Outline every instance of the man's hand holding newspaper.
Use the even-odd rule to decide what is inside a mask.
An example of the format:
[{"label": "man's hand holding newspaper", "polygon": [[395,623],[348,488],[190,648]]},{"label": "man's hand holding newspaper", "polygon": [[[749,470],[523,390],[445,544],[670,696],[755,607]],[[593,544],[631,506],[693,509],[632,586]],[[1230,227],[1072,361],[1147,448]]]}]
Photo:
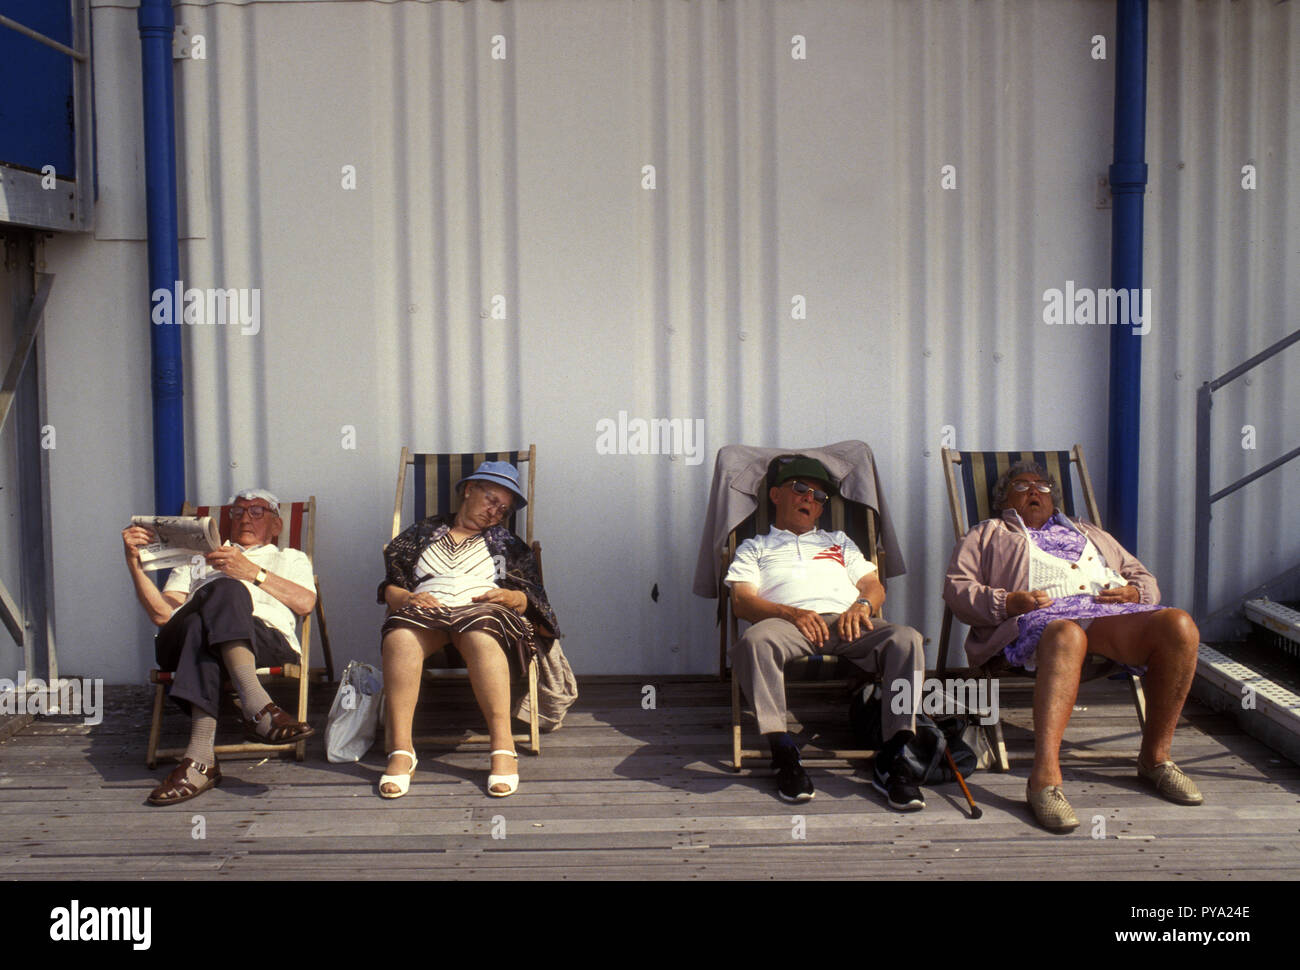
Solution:
[{"label": "man's hand holding newspaper", "polygon": [[217,524],[211,517],[133,516],[129,527],[122,532],[128,563],[132,560],[133,552],[143,571],[153,571],[190,565],[196,557],[206,558],[208,554],[221,546]]}]

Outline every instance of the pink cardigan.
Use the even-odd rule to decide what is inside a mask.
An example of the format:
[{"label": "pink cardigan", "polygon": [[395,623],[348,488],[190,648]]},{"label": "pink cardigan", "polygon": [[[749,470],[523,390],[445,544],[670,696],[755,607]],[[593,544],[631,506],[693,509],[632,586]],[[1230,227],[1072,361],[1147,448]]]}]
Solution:
[{"label": "pink cardigan", "polygon": [[[1014,512],[1006,510],[1003,518],[985,520],[970,530],[955,547],[947,571],[943,599],[958,619],[971,627],[966,643],[966,652],[971,665],[983,663],[1015,640],[1018,634],[1018,617],[1007,617],[1006,600],[1008,592],[1027,591],[1029,568],[1029,538],[1019,527]],[[1088,522],[1071,519],[1097,548],[1107,564],[1140,590],[1140,603],[1158,605],[1161,596],[1154,576],[1109,534]]]}]

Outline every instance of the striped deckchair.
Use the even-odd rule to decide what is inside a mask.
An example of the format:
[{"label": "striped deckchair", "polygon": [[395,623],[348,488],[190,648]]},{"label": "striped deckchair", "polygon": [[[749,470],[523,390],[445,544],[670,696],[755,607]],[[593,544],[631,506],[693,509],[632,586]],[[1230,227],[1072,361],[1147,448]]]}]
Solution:
[{"label": "striped deckchair", "polygon": [[[536,462],[536,446],[531,444],[526,450],[448,454],[414,453],[404,446],[401,453],[393,518],[391,539],[401,533],[404,522],[412,523],[433,515],[454,513],[459,507],[460,497],[455,490],[456,482],[472,474],[483,461],[508,461],[526,475],[527,506],[514,511],[504,523],[515,535],[520,535],[518,519],[521,515],[525,520],[524,539],[531,547],[541,575],[541,543],[533,539],[534,486]],[[530,714],[528,735],[516,735],[516,741],[527,743],[533,754],[540,754],[540,731],[538,715],[538,666],[535,658],[527,671]],[[448,645],[426,661],[427,673],[448,676],[443,672],[465,670],[464,660],[452,646]],[[457,745],[464,743],[489,743],[488,734],[425,736],[413,739],[416,744]],[[406,484],[408,468],[412,470],[412,485],[409,506],[406,500]],[[411,508],[411,516],[404,519],[403,512],[406,507]]]},{"label": "striped deckchair", "polygon": [[[1094,492],[1080,444],[1070,450],[1057,451],[964,452],[943,448],[941,454],[955,541],[959,541],[976,524],[994,516],[992,505],[992,489],[1003,472],[1018,461],[1032,461],[1043,467],[1060,485],[1062,492],[1062,512],[1072,517],[1078,517],[1075,485],[1071,473],[1073,468],[1087,521],[1101,528],[1101,522]],[[949,667],[950,640],[955,619],[950,609],[945,607],[939,644],[938,674],[941,678],[959,672],[980,678],[1015,676],[1033,678],[1033,673],[1009,665],[999,656],[979,666],[958,671]],[[1126,677],[1131,688],[1140,728],[1145,727],[1145,701],[1140,680],[1106,658],[1090,654],[1082,679],[1088,680],[1103,676]],[[995,765],[1000,771],[1010,770],[1000,722],[983,726],[993,751]]]},{"label": "striped deckchair", "polygon": [[[317,597],[313,613],[301,619],[299,637],[302,650],[300,662],[258,669],[259,678],[265,683],[294,683],[297,688],[297,720],[308,721],[308,682],[312,679],[333,680],[333,666],[318,577],[316,577]],[[282,529],[278,541],[280,547],[298,549],[312,559],[314,552],[316,507],[313,495],[304,501],[281,502]],[[184,754],[184,748],[158,750],[166,687],[172,680],[172,673],[153,669],[149,680],[156,686],[147,753],[147,764],[152,769],[161,758],[181,758]],[[306,740],[294,743],[268,744],[249,742],[215,746],[216,754],[222,755],[293,751],[298,762],[304,760]],[[230,506],[195,506],[186,501],[182,515],[218,517],[220,534],[224,537],[231,535]],[[326,662],[325,668],[309,668],[313,619],[319,623],[321,640]]]},{"label": "striped deckchair", "polygon": [[[718,586],[719,608],[721,615],[719,653],[720,670],[727,676],[728,648],[739,639],[738,619],[732,608],[729,588],[723,580],[739,546],[745,539],[768,532],[771,527],[772,508],[764,485],[756,511],[729,533],[721,558]],[[844,531],[858,546],[864,557],[876,564],[882,584],[886,578],[884,555],[878,544],[878,513],[874,508],[836,496],[825,503],[818,527],[828,531]],[[845,659],[834,655],[815,654],[789,661],[783,669],[787,688],[810,684],[848,688],[867,677],[860,667]],[[731,724],[732,770],[739,772],[746,758],[768,757],[765,751],[744,748],[742,722],[744,702],[738,679],[731,675]],[[801,757],[805,760],[868,758],[876,753],[869,750],[804,748]],[[769,463],[767,481],[771,480],[779,458]]]}]

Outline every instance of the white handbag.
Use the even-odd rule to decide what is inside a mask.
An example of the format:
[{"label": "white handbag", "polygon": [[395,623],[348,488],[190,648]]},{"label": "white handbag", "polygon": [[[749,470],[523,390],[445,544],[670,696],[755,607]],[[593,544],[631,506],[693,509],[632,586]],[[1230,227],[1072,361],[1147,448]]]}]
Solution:
[{"label": "white handbag", "polygon": [[382,673],[372,665],[357,661],[350,661],[344,671],[338,691],[329,711],[325,732],[327,760],[332,763],[358,762],[374,743],[382,694]]}]

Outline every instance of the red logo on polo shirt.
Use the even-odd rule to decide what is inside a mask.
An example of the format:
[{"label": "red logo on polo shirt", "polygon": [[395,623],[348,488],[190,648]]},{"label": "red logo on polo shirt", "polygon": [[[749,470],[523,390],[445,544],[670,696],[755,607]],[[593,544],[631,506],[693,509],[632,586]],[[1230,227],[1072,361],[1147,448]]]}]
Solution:
[{"label": "red logo on polo shirt", "polygon": [[812,557],[814,560],[827,559],[836,561],[843,566],[844,562],[843,548],[839,545],[834,545]]}]

